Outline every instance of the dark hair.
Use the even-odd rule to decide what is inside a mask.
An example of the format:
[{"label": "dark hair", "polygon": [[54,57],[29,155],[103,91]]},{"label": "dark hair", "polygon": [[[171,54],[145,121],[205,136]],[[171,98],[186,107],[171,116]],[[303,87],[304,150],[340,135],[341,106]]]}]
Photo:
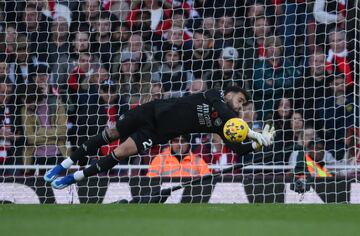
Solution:
[{"label": "dark hair", "polygon": [[31,2],[25,2],[25,9],[30,8],[31,9],[35,9],[37,11],[41,11],[40,6],[39,8],[38,4]]},{"label": "dark hair", "polygon": [[45,97],[45,95],[42,90],[42,88],[33,83],[29,83],[31,84],[23,85],[21,89],[24,95],[25,95],[25,99],[24,100],[25,104],[31,104],[35,102],[40,101]]},{"label": "dark hair", "polygon": [[308,144],[307,147],[307,148],[311,148],[316,147],[318,150],[319,146],[316,144],[322,144],[322,148],[320,149],[324,149],[325,147],[325,140],[318,137],[314,137],[316,138],[311,139]]},{"label": "dark hair", "polygon": [[111,14],[110,13],[105,11],[105,13],[103,10],[101,13],[100,11],[99,18],[100,19],[105,19],[110,20],[111,16]]},{"label": "dark hair", "polygon": [[92,58],[92,54],[91,53],[87,51],[82,51],[84,52],[79,52],[78,54],[78,58],[77,59],[81,58],[79,57],[83,55],[86,56],[87,56],[91,58]]},{"label": "dark hair", "polygon": [[51,73],[51,69],[46,65],[42,64],[37,64],[39,65],[30,65],[28,68],[29,73],[28,75],[28,79],[30,79],[34,80],[34,76],[35,77],[40,74],[44,74],[49,75]]},{"label": "dark hair", "polygon": [[262,19],[263,19],[269,23],[267,18],[263,15],[257,15],[259,16],[255,16],[253,20],[253,23],[255,23],[255,21]]},{"label": "dark hair", "polygon": [[248,102],[250,100],[250,96],[249,95],[246,91],[246,90],[238,86],[230,86],[226,88],[224,92],[224,95],[228,94],[230,92],[239,93],[239,92],[243,94]]},{"label": "dark hair", "polygon": [[99,89],[106,93],[110,93],[112,94],[117,93],[118,89],[117,83],[116,85],[111,79],[109,79],[104,81],[100,84]]},{"label": "dark hair", "polygon": [[[292,113],[292,115],[295,113],[297,113],[301,115],[303,120],[304,120],[304,113],[303,109],[294,109]],[[291,101],[290,102],[291,104]]]},{"label": "dark hair", "polygon": [[189,18],[189,14],[184,8],[178,7],[180,8],[176,8],[172,10],[172,15],[182,15],[186,18],[185,19]]},{"label": "dark hair", "polygon": [[142,10],[140,15],[139,13],[137,16],[138,18],[139,16],[141,20],[144,15],[146,16],[149,16],[150,17],[149,20],[151,17],[151,12],[147,10]]},{"label": "dark hair", "polygon": [[[278,129],[288,130],[288,132],[291,128],[290,123],[290,119],[294,111],[293,106],[293,102],[291,99],[291,98],[285,96],[285,97],[280,98],[275,100],[275,102],[273,105],[273,115],[272,119],[274,120],[275,127]],[[288,116],[286,117],[281,117],[278,113],[281,101],[283,100],[285,99],[289,100],[290,104],[290,111]]]},{"label": "dark hair", "polygon": [[207,37],[207,38],[211,38],[211,32],[210,34],[209,30],[201,28],[198,28],[194,30],[194,33],[198,33],[203,35]]}]

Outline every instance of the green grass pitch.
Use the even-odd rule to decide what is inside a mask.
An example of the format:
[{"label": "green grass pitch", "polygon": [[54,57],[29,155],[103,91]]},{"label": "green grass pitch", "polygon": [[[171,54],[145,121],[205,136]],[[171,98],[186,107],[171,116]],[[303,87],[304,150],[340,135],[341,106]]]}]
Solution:
[{"label": "green grass pitch", "polygon": [[322,236],[351,236],[360,235],[360,205],[281,205],[271,204],[249,205],[223,205],[201,204],[157,205],[92,205],[0,205],[0,236],[7,236],[15,235],[38,236],[44,235],[51,236],[61,235],[66,236],[75,235],[82,236],[101,235],[99,236],[115,235],[178,236],[191,236],[214,235],[218,236],[233,235],[250,236],[254,235],[269,236],[309,236],[313,235]]}]

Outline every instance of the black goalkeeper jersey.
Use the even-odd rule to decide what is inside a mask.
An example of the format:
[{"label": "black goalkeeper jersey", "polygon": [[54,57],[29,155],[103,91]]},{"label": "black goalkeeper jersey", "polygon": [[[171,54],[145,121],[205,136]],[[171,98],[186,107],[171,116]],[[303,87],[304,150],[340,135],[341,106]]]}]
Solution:
[{"label": "black goalkeeper jersey", "polygon": [[199,133],[214,133],[219,134],[227,145],[230,148],[240,155],[253,151],[250,143],[246,144],[238,144],[230,143],[224,138],[223,131],[224,124],[231,118],[239,116],[224,102],[222,92],[214,89],[211,89],[205,92],[184,97],[162,100],[158,100],[147,103],[129,111],[119,118],[116,125],[120,135],[120,140],[125,141],[129,136],[133,139],[140,151],[144,150],[156,144],[164,144],[169,140],[184,134]]},{"label": "black goalkeeper jersey", "polygon": [[227,142],[223,134],[223,128],[227,120],[240,116],[234,111],[224,102],[223,95],[219,90],[212,89],[205,92],[184,97],[164,100],[155,101],[155,115],[156,129],[159,134],[168,137],[175,137],[182,134],[199,133],[215,133],[221,136],[224,141],[227,145],[229,147],[239,155],[243,155],[253,150],[250,143],[244,144],[238,143],[236,144]]},{"label": "black goalkeeper jersey", "polygon": [[223,136],[222,131],[224,125],[227,120],[234,117],[238,117],[236,113],[232,110],[228,106],[223,100],[222,94],[217,90],[217,97],[216,102],[221,106],[221,110],[214,108],[217,106],[207,100],[204,93],[196,94],[180,98],[176,98],[164,100],[159,100],[154,102],[155,110],[156,130],[161,134],[168,136],[176,136],[181,134],[196,133],[216,133]]}]

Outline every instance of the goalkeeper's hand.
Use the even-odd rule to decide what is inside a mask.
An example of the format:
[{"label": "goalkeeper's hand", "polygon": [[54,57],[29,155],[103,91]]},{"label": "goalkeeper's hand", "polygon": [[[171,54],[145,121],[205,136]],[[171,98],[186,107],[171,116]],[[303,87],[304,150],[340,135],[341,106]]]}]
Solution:
[{"label": "goalkeeper's hand", "polygon": [[264,146],[265,147],[267,147],[273,144],[275,133],[275,129],[273,126],[270,130],[270,126],[267,124],[262,132],[262,133],[255,132],[250,129],[249,130],[247,137],[253,140],[254,141],[252,145],[254,150],[257,150]]}]

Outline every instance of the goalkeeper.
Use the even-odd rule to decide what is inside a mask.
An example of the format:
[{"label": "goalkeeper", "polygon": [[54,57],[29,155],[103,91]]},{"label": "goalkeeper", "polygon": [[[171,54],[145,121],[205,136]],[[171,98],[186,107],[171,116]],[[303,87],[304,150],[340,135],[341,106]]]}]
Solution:
[{"label": "goalkeeper", "polygon": [[[197,133],[215,133],[219,134],[232,150],[240,156],[256,150],[262,147],[271,145],[273,141],[274,130],[269,130],[267,126],[262,133],[254,132],[250,128],[246,136],[254,142],[242,143],[230,143],[225,137],[223,131],[224,124],[231,118],[238,118],[243,105],[248,101],[248,96],[245,90],[239,87],[229,87],[223,93],[215,89],[211,89],[203,93],[196,94],[185,97],[162,100],[157,100],[147,103],[129,111],[120,117],[116,124],[116,128],[106,129],[99,134],[89,139],[76,150],[71,156],[55,167],[47,172],[44,177],[45,181],[52,182],[52,186],[56,189],[62,189],[78,181],[101,172],[107,171],[114,167],[119,161],[143,151],[157,144],[164,144],[173,138],[184,134]],[[100,158],[97,162],[86,168],[75,172],[62,178],[56,178],[61,174],[78,161],[89,155],[95,155],[100,147],[118,139],[122,142],[113,152],[106,157]]]}]

